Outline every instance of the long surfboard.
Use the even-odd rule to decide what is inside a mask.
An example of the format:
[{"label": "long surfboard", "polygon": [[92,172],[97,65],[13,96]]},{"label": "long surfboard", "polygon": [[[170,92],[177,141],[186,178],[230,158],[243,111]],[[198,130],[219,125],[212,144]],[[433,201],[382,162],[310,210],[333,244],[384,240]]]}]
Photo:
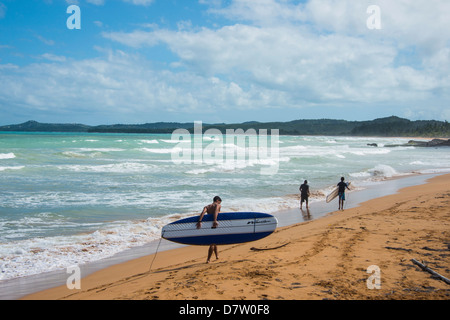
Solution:
[{"label": "long surfboard", "polygon": [[[328,203],[335,199],[338,195],[339,191],[339,189],[337,186],[326,198],[326,202]],[[347,185],[350,186],[351,182],[348,182]]]},{"label": "long surfboard", "polygon": [[219,213],[218,218],[218,226],[212,229],[213,219],[213,215],[208,214],[203,217],[201,229],[197,229],[198,215],[176,221],[167,225],[162,228],[162,238],[173,242],[190,245],[210,245],[212,244],[221,245],[243,243],[258,240],[268,236],[275,231],[278,223],[277,219],[270,214],[254,212],[234,212],[230,213]]}]

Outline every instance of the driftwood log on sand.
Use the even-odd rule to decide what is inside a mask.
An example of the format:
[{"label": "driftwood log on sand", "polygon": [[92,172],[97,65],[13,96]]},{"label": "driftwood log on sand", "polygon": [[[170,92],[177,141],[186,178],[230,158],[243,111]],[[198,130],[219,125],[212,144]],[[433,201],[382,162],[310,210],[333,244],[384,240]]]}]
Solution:
[{"label": "driftwood log on sand", "polygon": [[434,276],[438,278],[448,284],[450,284],[450,279],[447,278],[441,275],[415,259],[412,259],[411,261],[418,266],[423,270],[428,272],[432,274]]}]

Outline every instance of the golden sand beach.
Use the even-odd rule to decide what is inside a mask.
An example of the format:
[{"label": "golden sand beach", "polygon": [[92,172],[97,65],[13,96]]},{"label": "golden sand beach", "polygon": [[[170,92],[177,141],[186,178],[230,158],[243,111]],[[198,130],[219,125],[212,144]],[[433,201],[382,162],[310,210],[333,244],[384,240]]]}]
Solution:
[{"label": "golden sand beach", "polygon": [[[414,264],[412,259],[422,262],[444,277],[450,278],[450,174],[430,178],[427,184],[402,189],[399,193],[368,201],[355,208],[330,213],[326,217],[278,229],[270,236],[256,242],[220,247],[219,259],[205,265],[207,247],[186,247],[157,253],[151,272],[148,268],[153,260],[152,255],[119,264],[96,272],[81,280],[81,290],[70,290],[62,286],[27,296],[23,299],[108,299],[204,300],[244,300],[267,299],[271,300],[370,299],[433,299],[446,300],[450,298],[450,285],[434,277]],[[380,287],[370,289],[378,279]]]}]

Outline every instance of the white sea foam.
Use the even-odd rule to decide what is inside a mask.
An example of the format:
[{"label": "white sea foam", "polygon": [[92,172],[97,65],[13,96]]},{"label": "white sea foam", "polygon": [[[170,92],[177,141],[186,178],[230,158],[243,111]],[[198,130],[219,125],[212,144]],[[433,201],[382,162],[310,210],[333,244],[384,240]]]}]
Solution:
[{"label": "white sea foam", "polygon": [[373,176],[380,177],[385,177],[389,178],[399,174],[398,173],[395,169],[390,166],[386,165],[377,165],[377,166],[369,170],[369,171]]},{"label": "white sea foam", "polygon": [[123,163],[117,163],[101,165],[62,165],[56,166],[57,169],[64,170],[79,172],[89,172],[122,173],[126,173],[147,172],[153,170],[156,166],[154,165],[141,163],[129,162],[125,162]]},{"label": "white sea foam", "polygon": [[79,152],[69,151],[66,151],[62,152],[62,155],[69,158],[92,158],[101,156],[103,154],[100,152],[83,152],[85,153]]},{"label": "white sea foam", "polygon": [[272,197],[255,200],[251,198],[240,198],[238,201],[234,200],[227,201],[226,210],[237,212],[238,211],[260,212],[273,213],[283,210],[294,208],[298,206],[298,198],[293,196],[286,196],[282,197]]},{"label": "white sea foam", "polygon": [[346,158],[345,154],[356,156],[360,156],[383,155],[388,154],[393,150],[386,148],[365,148],[351,147],[347,144],[343,145],[338,145],[333,143],[327,146],[310,146],[300,145],[284,147],[280,147],[280,153],[283,154],[296,156],[303,157],[321,157],[330,156],[342,158]]},{"label": "white sea foam", "polygon": [[373,180],[382,180],[386,178],[391,178],[393,177],[408,174],[406,173],[400,173],[390,166],[381,164],[369,169],[364,171],[351,173],[349,175],[354,178],[370,181]]},{"label": "white sea foam", "polygon": [[359,155],[357,156],[376,155],[381,155],[390,153],[392,151],[389,149],[385,149],[379,148],[381,149],[359,149],[348,151],[350,154]]},{"label": "white sea foam", "polygon": [[0,171],[11,170],[20,170],[26,167],[24,166],[10,166],[6,167],[0,166]]},{"label": "white sea foam", "polygon": [[139,142],[147,144],[159,144],[159,141],[157,140],[139,140]]},{"label": "white sea foam", "polygon": [[268,167],[279,166],[280,162],[289,162],[291,158],[287,157],[279,157],[281,158],[253,159],[244,159],[240,160],[236,159],[223,159],[225,158],[217,159],[213,159],[210,166],[193,169],[187,171],[184,173],[195,175],[209,173],[220,172],[224,173],[229,172],[233,172],[237,170],[242,170],[249,167],[261,166],[262,167]]},{"label": "white sea foam", "polygon": [[79,226],[80,225],[69,221],[64,217],[57,214],[46,212],[31,216],[26,216],[16,219],[0,220],[0,243],[4,242],[8,240],[20,239],[25,237],[25,235],[36,234],[45,235],[49,230],[63,227],[70,228]]},{"label": "white sea foam", "polygon": [[413,161],[408,164],[413,165],[427,165],[427,163],[425,163],[422,161]]},{"label": "white sea foam", "polygon": [[[159,209],[166,208],[171,211],[176,207],[188,210],[197,208],[191,199],[199,197],[198,193],[193,193],[188,190],[182,190],[175,192],[159,191],[155,191],[155,187],[149,189],[150,191],[126,191],[104,192],[100,191],[96,193],[91,191],[81,192],[66,191],[44,192],[37,191],[33,193],[29,192],[17,192],[8,194],[2,197],[2,205],[9,208],[19,209],[24,208],[37,210],[42,207],[66,208],[71,206],[80,207],[100,207],[107,212],[103,213],[107,215],[108,208],[135,207],[137,211],[146,208],[152,209],[156,207]],[[177,182],[171,182],[174,189],[177,185]],[[190,203],[178,203],[189,199]],[[171,186],[167,182],[167,186]]]},{"label": "white sea foam", "polygon": [[107,228],[98,230],[93,233],[69,236],[41,237],[4,243],[0,247],[0,280],[9,279],[63,269],[73,265],[78,265],[110,257],[117,253],[133,247],[139,246],[159,238],[162,226],[179,218],[179,216],[169,216],[162,219],[151,218],[139,221],[114,222]]},{"label": "white sea foam", "polygon": [[125,149],[119,148],[77,148],[79,149],[74,149],[81,152],[106,152],[104,153],[113,152],[119,152],[126,151]]},{"label": "white sea foam", "polygon": [[158,154],[170,154],[173,152],[182,152],[183,150],[184,149],[177,147],[173,147],[175,148],[159,148],[161,149],[153,148],[143,148],[139,149],[139,150],[146,152]]},{"label": "white sea foam", "polygon": [[450,168],[434,168],[432,169],[424,169],[417,171],[420,173],[425,174],[442,173],[446,173],[450,172]]},{"label": "white sea foam", "polygon": [[366,171],[362,171],[364,172],[360,172],[350,173],[349,175],[354,178],[365,178],[370,177],[372,176],[370,172]]},{"label": "white sea foam", "polygon": [[11,159],[16,158],[16,155],[13,153],[0,153],[0,160],[5,159]]},{"label": "white sea foam", "polygon": [[212,172],[216,172],[217,169],[215,168],[203,168],[199,169],[194,169],[186,171],[186,174],[199,175],[208,173]]},{"label": "white sea foam", "polygon": [[214,137],[205,135],[204,137],[203,135],[203,140],[206,141],[217,141],[221,140],[217,137]]},{"label": "white sea foam", "polygon": [[191,143],[190,137],[189,139],[183,140],[173,140],[161,139],[160,141],[167,143],[175,144],[180,143]]}]

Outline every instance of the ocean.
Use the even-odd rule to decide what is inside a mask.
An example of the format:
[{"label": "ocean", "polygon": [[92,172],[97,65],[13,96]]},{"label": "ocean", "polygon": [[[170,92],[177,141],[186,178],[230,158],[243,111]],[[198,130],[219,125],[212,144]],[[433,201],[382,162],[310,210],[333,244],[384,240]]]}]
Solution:
[{"label": "ocean", "polygon": [[182,135],[159,134],[43,133],[0,133],[0,281],[38,274],[104,259],[131,248],[138,247],[159,239],[162,226],[180,218],[199,214],[205,205],[211,203],[214,196],[219,195],[222,199],[222,211],[256,211],[270,213],[298,207],[298,189],[303,180],[308,180],[312,195],[310,202],[322,201],[343,175],[357,191],[387,179],[419,173],[450,172],[450,149],[397,146],[406,143],[409,139],[401,138],[299,136],[277,136],[269,131],[266,136],[259,132],[255,139],[249,138],[242,143],[238,136],[202,135]]}]

